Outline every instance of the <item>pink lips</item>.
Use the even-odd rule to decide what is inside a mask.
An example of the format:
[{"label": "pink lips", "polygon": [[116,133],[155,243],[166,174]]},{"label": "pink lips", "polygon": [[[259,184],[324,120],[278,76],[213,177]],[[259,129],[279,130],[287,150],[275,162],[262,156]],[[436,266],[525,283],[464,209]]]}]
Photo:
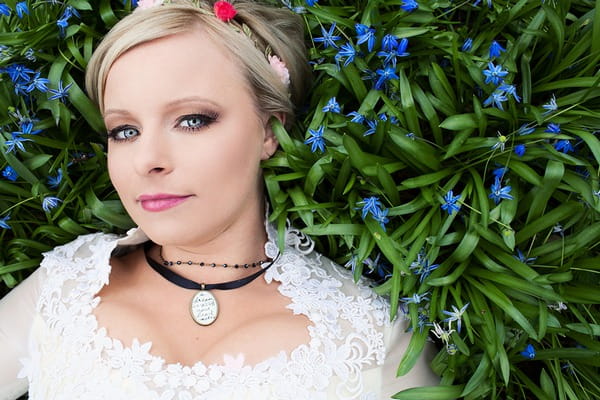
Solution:
[{"label": "pink lips", "polygon": [[152,212],[158,212],[166,210],[174,207],[180,204],[192,196],[188,195],[162,194],[153,194],[151,195],[142,195],[138,196],[137,200],[141,205],[144,210]]}]

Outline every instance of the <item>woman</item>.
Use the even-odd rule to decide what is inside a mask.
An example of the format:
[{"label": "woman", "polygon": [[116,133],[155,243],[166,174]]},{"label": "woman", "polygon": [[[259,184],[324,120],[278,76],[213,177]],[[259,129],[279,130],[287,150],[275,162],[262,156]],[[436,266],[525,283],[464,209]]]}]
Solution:
[{"label": "woman", "polygon": [[422,359],[409,374],[397,380],[394,373],[410,338],[404,320],[389,322],[388,305],[363,282],[355,285],[349,273],[312,250],[312,242],[291,227],[286,231],[285,244],[278,246],[274,229],[266,223],[260,163],[275,153],[278,143],[270,127],[273,119],[289,124],[293,117],[293,102],[300,101],[307,75],[300,23],[294,14],[245,1],[209,4],[195,1],[173,1],[134,11],[111,30],[93,56],[87,70],[87,90],[100,107],[108,133],[108,165],[110,177],[128,213],[139,226],[123,238],[100,233],[82,237],[45,255],[41,268],[5,298],[0,306],[0,318],[16,322],[0,329],[0,342],[9,352],[0,368],[0,398],[15,398],[29,387],[30,399],[384,399],[402,389],[437,382]]}]

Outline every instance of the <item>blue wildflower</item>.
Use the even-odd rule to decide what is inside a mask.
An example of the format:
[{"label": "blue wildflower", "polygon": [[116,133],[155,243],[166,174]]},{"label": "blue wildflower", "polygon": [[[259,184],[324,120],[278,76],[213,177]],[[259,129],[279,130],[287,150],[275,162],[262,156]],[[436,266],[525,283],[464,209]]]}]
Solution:
[{"label": "blue wildflower", "polygon": [[336,97],[332,97],[322,109],[323,113],[324,112],[341,113],[341,109],[339,103],[337,102]]},{"label": "blue wildflower", "polygon": [[26,59],[30,61],[34,62],[38,59],[35,56],[35,51],[31,48],[29,48],[25,53],[24,55]]},{"label": "blue wildflower", "polygon": [[419,5],[416,1],[412,0],[403,0],[402,5],[399,7],[403,10],[407,12],[411,12],[418,8],[420,6]]},{"label": "blue wildflower", "polygon": [[561,132],[560,124],[553,123],[549,123],[547,127],[544,132],[549,133],[560,134]]},{"label": "blue wildflower", "polygon": [[369,52],[372,52],[375,42],[375,32],[376,32],[374,28],[370,28],[363,24],[358,24],[358,22],[355,26],[355,30],[357,34],[357,44],[361,44],[367,42],[367,47]]},{"label": "blue wildflower", "polygon": [[497,90],[496,89],[483,103],[484,106],[488,106],[493,104],[494,106],[503,111],[504,109],[502,103],[508,100],[503,91]]},{"label": "blue wildflower", "polygon": [[59,81],[58,87],[55,91],[55,89],[49,89],[49,91],[53,94],[47,99],[51,100],[55,100],[59,99],[62,101],[67,98],[69,97],[68,90],[72,87],[73,83],[68,84],[66,87],[63,87],[63,82]]},{"label": "blue wildflower", "polygon": [[41,132],[43,130],[38,130],[40,129],[34,131],[33,128],[34,124],[32,120],[28,119],[22,119],[19,123],[19,124],[21,131],[19,132],[13,132],[14,135],[20,135],[24,134],[29,135],[35,135]]},{"label": "blue wildflower", "polygon": [[5,141],[6,147],[6,153],[11,153],[16,150],[14,149],[18,149],[23,152],[27,151],[26,150],[22,142],[31,141],[33,140],[23,138],[20,136],[13,133],[12,135],[12,139],[8,140]]},{"label": "blue wildflower", "polygon": [[424,254],[420,252],[417,256],[417,260],[411,264],[409,268],[414,274],[419,276],[419,282],[421,283],[427,278],[428,278],[431,273],[439,267],[439,264],[430,264],[428,260],[424,256]]},{"label": "blue wildflower", "polygon": [[498,141],[490,148],[493,150],[500,149],[500,151],[504,151],[505,149],[506,141],[508,140],[507,137],[498,132]]},{"label": "blue wildflower", "polygon": [[397,61],[397,57],[405,57],[411,54],[406,51],[408,43],[408,39],[404,38],[394,47],[390,47],[388,51],[381,51],[376,54],[380,57],[385,57],[383,62],[385,67],[391,64],[395,69]]},{"label": "blue wildflower", "polygon": [[306,0],[306,4],[311,7],[318,3],[318,0]]},{"label": "blue wildflower", "polygon": [[517,248],[517,255],[512,256],[514,257],[523,263],[528,264],[535,262],[535,259],[536,261],[537,257],[531,257],[529,258],[524,255],[521,250]]},{"label": "blue wildflower", "polygon": [[350,268],[353,273],[354,273],[357,266],[358,259],[357,255],[355,255],[353,254],[349,260],[344,264],[344,267],[349,268]]},{"label": "blue wildflower", "polygon": [[521,100],[516,91],[516,86],[511,84],[503,84],[498,87],[498,90],[505,92],[505,94],[512,96],[516,102],[520,102]]},{"label": "blue wildflower", "polygon": [[492,172],[493,176],[497,178],[502,178],[505,174],[509,172],[509,168],[507,167],[501,167],[494,169]]},{"label": "blue wildflower", "polygon": [[528,124],[523,124],[518,130],[518,134],[521,135],[528,135],[534,132],[535,130],[535,128],[533,127],[529,127]]},{"label": "blue wildflower", "polygon": [[348,117],[352,117],[353,118],[349,121],[352,122],[362,124],[365,120],[365,116],[364,116],[356,111],[354,111],[347,114]]},{"label": "blue wildflower", "polygon": [[490,188],[491,192],[488,197],[494,200],[495,204],[498,204],[502,198],[503,199],[512,200],[514,196],[510,195],[511,186],[502,187],[501,183],[500,178],[496,177],[494,183]]},{"label": "blue wildflower", "polygon": [[[486,0],[486,3],[489,9],[490,8],[492,7],[492,0]],[[473,6],[478,6],[481,2],[481,0],[476,0],[473,4]]]},{"label": "blue wildflower", "polygon": [[334,42],[338,40],[342,40],[340,36],[333,35],[337,23],[333,22],[330,27],[328,32],[322,25],[321,27],[322,37],[317,37],[313,39],[314,42],[323,43],[325,49],[330,46],[334,48],[339,47]]},{"label": "blue wildflower", "polygon": [[62,169],[58,168],[56,176],[48,176],[47,181],[48,185],[53,189],[56,189],[60,184],[62,180],[63,176]]},{"label": "blue wildflower", "polygon": [[379,213],[381,208],[383,208],[383,205],[377,196],[371,196],[371,197],[363,198],[362,201],[358,202],[357,205],[362,206],[362,211],[361,216],[364,220],[369,213],[374,216]]},{"label": "blue wildflower", "polygon": [[61,37],[64,37],[66,34],[66,30],[68,27],[69,26],[68,19],[60,18],[62,19],[58,19],[56,23],[59,28],[59,32]]},{"label": "blue wildflower", "polygon": [[488,63],[488,68],[482,71],[485,77],[485,83],[492,83],[497,86],[502,83],[503,79],[508,73],[508,71],[502,69],[501,65],[495,66],[492,61]]},{"label": "blue wildflower", "polygon": [[2,172],[2,176],[9,180],[15,182],[18,177],[18,175],[16,171],[10,166],[6,166]]},{"label": "blue wildflower", "polygon": [[501,56],[501,52],[505,52],[507,50],[501,46],[498,42],[494,40],[491,44],[489,48],[489,56],[491,59],[497,57]]},{"label": "blue wildflower", "polygon": [[10,78],[13,83],[28,83],[31,79],[30,74],[34,74],[34,71],[21,64],[12,64],[8,66],[3,70],[8,74]]},{"label": "blue wildflower", "polygon": [[385,51],[389,51],[396,48],[398,45],[399,38],[397,36],[390,34],[386,34],[382,39],[382,44],[381,48]]},{"label": "blue wildflower", "polygon": [[11,10],[9,6],[3,3],[0,3],[0,13],[1,15],[10,16]]},{"label": "blue wildflower", "polygon": [[380,225],[383,230],[386,231],[386,224],[390,221],[387,217],[389,211],[390,210],[386,208],[382,210],[378,209],[377,210],[376,214],[373,215],[373,217]]},{"label": "blue wildflower", "polygon": [[515,153],[518,157],[522,157],[525,153],[526,152],[526,148],[525,144],[519,144],[514,147],[514,151]]},{"label": "blue wildflower", "polygon": [[421,295],[420,295],[416,293],[409,297],[404,297],[400,300],[407,304],[418,304],[422,302],[423,301],[429,301],[429,292],[426,292]]},{"label": "blue wildflower", "polygon": [[560,151],[566,154],[567,153],[572,152],[575,150],[568,139],[562,139],[564,140],[559,140],[554,143],[554,148],[558,151]]},{"label": "blue wildflower", "polygon": [[40,76],[40,72],[36,72],[34,76],[31,80],[29,85],[27,88],[27,92],[29,93],[31,92],[35,89],[37,89],[41,92],[47,92],[48,90],[47,84],[49,84],[49,80],[46,78],[41,78]]},{"label": "blue wildflower", "polygon": [[10,220],[10,214],[7,214],[7,215],[1,218],[0,219],[0,227],[4,229],[10,230],[11,228],[7,221]]},{"label": "blue wildflower", "polygon": [[462,316],[468,307],[470,303],[468,301],[464,306],[459,309],[456,306],[452,305],[452,310],[454,311],[449,311],[443,310],[442,313],[449,316],[450,317],[442,321],[447,322],[449,325],[450,328],[453,321],[457,321],[457,330],[460,334],[461,328],[461,322]]},{"label": "blue wildflower", "polygon": [[534,359],[536,356],[536,352],[534,347],[530,344],[528,344],[524,350],[519,353],[524,357],[530,359]]},{"label": "blue wildflower", "polygon": [[324,153],[325,149],[325,141],[323,136],[324,132],[324,126],[320,126],[317,130],[312,129],[308,129],[311,136],[303,143],[311,145],[311,152],[315,152],[318,150]]},{"label": "blue wildflower", "polygon": [[21,19],[22,19],[24,15],[29,15],[29,9],[28,9],[26,1],[21,1],[16,4],[15,9],[16,12],[18,17]]},{"label": "blue wildflower", "polygon": [[460,195],[455,196],[454,197],[452,189],[445,194],[444,199],[445,203],[441,205],[441,208],[446,211],[447,211],[450,216],[454,211],[458,212],[460,209],[460,205],[456,204],[460,198],[462,196]]},{"label": "blue wildflower", "polygon": [[473,43],[473,42],[472,38],[467,38],[464,42],[461,48],[462,51],[467,52],[471,50]]},{"label": "blue wildflower", "polygon": [[62,200],[60,198],[51,196],[48,196],[43,199],[42,203],[42,207],[45,212],[49,212],[53,209],[57,207]]},{"label": "blue wildflower", "polygon": [[542,114],[545,115],[549,114],[557,110],[558,108],[556,101],[555,95],[553,94],[551,100],[550,98],[549,102],[543,105],[542,104],[542,108],[546,110],[546,111]]},{"label": "blue wildflower", "polygon": [[380,261],[381,254],[377,254],[377,255],[373,261],[371,258],[364,259],[363,264],[367,266],[368,267],[370,272],[372,272],[376,269],[379,264],[379,259]]},{"label": "blue wildflower", "polygon": [[375,90],[380,90],[386,85],[387,81],[391,80],[392,79],[398,79],[400,78],[396,75],[395,70],[393,67],[387,66],[382,69],[378,69],[375,73],[379,76],[374,86]]},{"label": "blue wildflower", "polygon": [[377,119],[371,120],[372,119],[367,119],[366,122],[369,128],[368,130],[363,133],[363,136],[368,136],[374,134],[376,131],[378,123],[378,121]]},{"label": "blue wildflower", "polygon": [[348,66],[352,62],[354,61],[356,55],[356,51],[352,44],[348,42],[346,44],[342,45],[340,49],[334,58],[339,69],[339,62],[344,58],[346,58],[344,62],[344,67]]}]

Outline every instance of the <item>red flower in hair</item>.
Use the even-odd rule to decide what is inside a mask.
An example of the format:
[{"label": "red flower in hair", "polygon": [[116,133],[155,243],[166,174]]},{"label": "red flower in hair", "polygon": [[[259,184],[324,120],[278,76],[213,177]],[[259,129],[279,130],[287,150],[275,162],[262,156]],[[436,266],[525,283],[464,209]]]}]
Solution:
[{"label": "red flower in hair", "polygon": [[215,15],[223,22],[227,22],[233,19],[237,13],[235,7],[230,3],[226,1],[217,1],[213,7]]}]

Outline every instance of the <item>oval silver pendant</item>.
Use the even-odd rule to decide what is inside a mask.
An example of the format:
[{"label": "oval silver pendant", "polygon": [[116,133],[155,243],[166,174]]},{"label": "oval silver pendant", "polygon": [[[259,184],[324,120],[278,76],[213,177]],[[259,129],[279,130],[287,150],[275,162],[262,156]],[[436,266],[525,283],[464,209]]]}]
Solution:
[{"label": "oval silver pendant", "polygon": [[190,310],[192,317],[196,323],[205,326],[212,324],[216,319],[218,315],[218,304],[215,298],[211,292],[206,290],[203,290],[196,293],[191,301]]}]

